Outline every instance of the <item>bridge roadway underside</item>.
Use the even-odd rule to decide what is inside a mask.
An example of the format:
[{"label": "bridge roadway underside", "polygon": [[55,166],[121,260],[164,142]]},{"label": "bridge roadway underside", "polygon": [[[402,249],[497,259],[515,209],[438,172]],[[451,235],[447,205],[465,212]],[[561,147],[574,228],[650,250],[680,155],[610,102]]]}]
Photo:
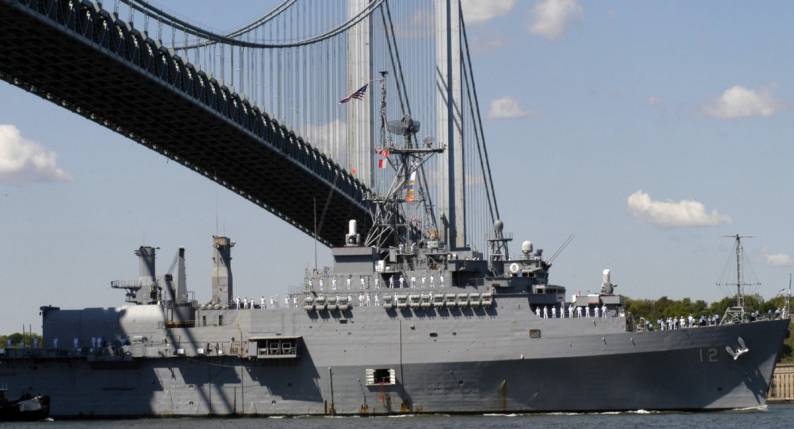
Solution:
[{"label": "bridge roadway underside", "polygon": [[316,200],[317,218],[323,219],[317,236],[326,245],[343,245],[347,220],[356,218],[364,233],[372,225],[365,197],[371,192],[352,175],[300,138],[219,83],[133,28],[88,2],[57,0],[0,0],[0,78],[122,134],[213,180],[282,218],[309,235],[314,235]]}]

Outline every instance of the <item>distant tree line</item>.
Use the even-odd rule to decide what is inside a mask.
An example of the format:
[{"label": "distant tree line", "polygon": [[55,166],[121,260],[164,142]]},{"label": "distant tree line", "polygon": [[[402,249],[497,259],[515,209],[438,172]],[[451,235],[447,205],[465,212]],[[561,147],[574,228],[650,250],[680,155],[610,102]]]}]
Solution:
[{"label": "distant tree line", "polygon": [[0,335],[0,348],[8,347],[9,343],[11,347],[22,347],[23,345],[26,347],[32,347],[35,338],[37,344],[42,345],[42,338],[40,335],[33,333],[26,333],[24,334],[17,332],[11,334],[5,335]]},{"label": "distant tree line", "polygon": [[[708,316],[716,315],[723,316],[727,308],[735,305],[735,297],[727,297],[715,302],[707,303],[703,300],[692,301],[689,297],[677,300],[663,296],[657,300],[645,299],[636,299],[626,298],[625,303],[627,311],[631,313],[636,321],[643,318],[654,324],[659,319],[686,317],[691,315],[697,319],[701,316]],[[765,301],[759,294],[745,295],[745,307],[748,312],[758,312],[764,315],[783,309],[785,305],[785,297],[781,296]],[[794,323],[789,330],[793,333],[784,342],[781,351],[781,361],[790,363],[794,363],[794,355],[792,351],[794,347]]]}]

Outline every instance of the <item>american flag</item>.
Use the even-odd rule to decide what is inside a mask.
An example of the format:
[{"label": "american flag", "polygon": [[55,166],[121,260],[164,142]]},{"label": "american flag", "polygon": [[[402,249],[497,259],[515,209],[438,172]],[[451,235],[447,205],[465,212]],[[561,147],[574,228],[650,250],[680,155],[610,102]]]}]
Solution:
[{"label": "american flag", "polygon": [[353,99],[361,100],[364,96],[368,87],[368,83],[366,84],[365,84],[360,88],[348,96],[347,96],[343,98],[339,101],[339,104],[343,104],[348,102]]}]

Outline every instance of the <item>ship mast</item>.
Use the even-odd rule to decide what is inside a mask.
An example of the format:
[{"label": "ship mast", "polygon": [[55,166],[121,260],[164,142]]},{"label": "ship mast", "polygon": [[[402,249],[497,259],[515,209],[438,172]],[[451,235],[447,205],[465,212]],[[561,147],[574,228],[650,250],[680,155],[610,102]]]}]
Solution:
[{"label": "ship mast", "polygon": [[737,289],[736,300],[736,307],[744,309],[744,302],[743,287],[741,265],[741,260],[743,249],[741,243],[741,239],[749,236],[742,236],[738,234],[734,236],[736,244],[735,246],[736,258],[736,273],[737,277],[736,285]]},{"label": "ship mast", "polygon": [[726,238],[732,238],[735,242],[736,272],[736,283],[724,283],[728,285],[736,286],[735,306],[727,309],[722,322],[740,322],[745,320],[745,307],[744,286],[760,284],[761,283],[748,283],[743,280],[742,264],[743,254],[742,238],[753,238],[749,235],[734,234],[723,236]]},{"label": "ship mast", "polygon": [[[407,114],[400,120],[387,122],[386,83],[387,72],[383,71],[381,75],[381,96],[380,111],[381,127],[380,131],[381,145],[379,150],[395,173],[394,178],[385,195],[372,198],[373,208],[373,225],[369,231],[365,240],[365,246],[380,248],[424,238],[437,239],[435,228],[426,231],[410,220],[408,211],[404,209],[406,204],[419,204],[423,209],[426,224],[435,225],[435,220],[432,216],[427,198],[418,182],[421,178],[416,176],[424,164],[434,155],[443,152],[443,148],[433,147],[432,138],[423,140],[424,148],[412,145],[412,139],[420,128],[420,123]],[[388,133],[404,137],[402,144],[394,144]]]}]

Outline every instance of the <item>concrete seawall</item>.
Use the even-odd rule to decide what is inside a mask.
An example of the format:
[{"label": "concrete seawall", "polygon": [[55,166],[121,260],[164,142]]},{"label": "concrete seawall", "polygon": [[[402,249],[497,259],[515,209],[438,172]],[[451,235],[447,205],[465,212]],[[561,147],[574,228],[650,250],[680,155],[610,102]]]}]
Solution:
[{"label": "concrete seawall", "polygon": [[794,401],[794,364],[778,364],[774,371],[772,383],[769,391],[768,400],[770,402],[775,402]]}]

